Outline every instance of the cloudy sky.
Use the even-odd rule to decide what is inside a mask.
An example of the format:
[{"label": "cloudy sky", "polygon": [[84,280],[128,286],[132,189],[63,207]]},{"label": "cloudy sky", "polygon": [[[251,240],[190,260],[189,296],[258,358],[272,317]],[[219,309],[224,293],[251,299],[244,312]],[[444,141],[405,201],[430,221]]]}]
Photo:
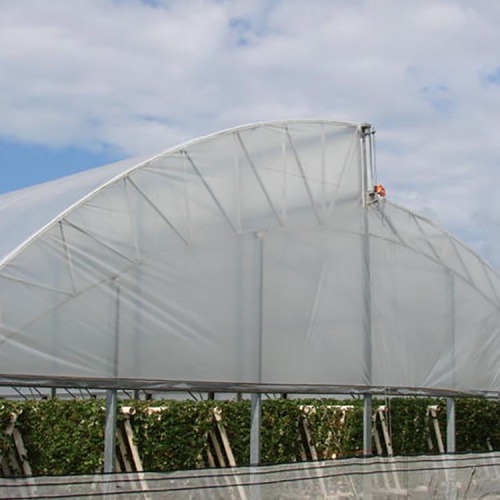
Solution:
[{"label": "cloudy sky", "polygon": [[0,194],[127,157],[158,152],[190,138],[249,122],[285,118],[321,118],[371,123],[377,128],[378,178],[388,189],[388,197],[434,219],[466,241],[500,271],[500,1],[494,0],[407,0],[246,0],[0,0]]}]

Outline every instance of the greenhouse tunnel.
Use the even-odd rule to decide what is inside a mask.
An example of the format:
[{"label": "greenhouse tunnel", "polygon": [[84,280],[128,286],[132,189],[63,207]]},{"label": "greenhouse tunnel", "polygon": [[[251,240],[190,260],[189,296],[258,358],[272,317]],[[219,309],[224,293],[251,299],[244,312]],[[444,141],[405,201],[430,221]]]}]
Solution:
[{"label": "greenhouse tunnel", "polygon": [[213,388],[219,390],[280,388],[284,392],[381,391],[388,387],[411,395],[425,393],[498,395],[500,388],[500,280],[498,274],[473,251],[429,220],[392,203],[372,190],[376,186],[372,126],[315,120],[262,123],[232,129],[185,143],[151,158],[121,162],[0,196],[0,383],[54,386]]}]

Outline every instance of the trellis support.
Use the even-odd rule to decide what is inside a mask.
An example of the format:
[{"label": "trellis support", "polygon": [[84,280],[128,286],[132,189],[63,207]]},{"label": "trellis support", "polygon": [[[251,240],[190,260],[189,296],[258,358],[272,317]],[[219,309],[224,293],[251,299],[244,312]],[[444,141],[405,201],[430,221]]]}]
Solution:
[{"label": "trellis support", "polygon": [[116,445],[116,424],[117,402],[117,391],[114,389],[108,389],[106,395],[105,439],[104,454],[104,473],[112,473],[115,469]]},{"label": "trellis support", "polygon": [[252,394],[251,399],[251,424],[250,447],[250,465],[259,465],[261,460],[261,444],[260,440],[261,428],[261,394]]},{"label": "trellis support", "polygon": [[363,401],[363,456],[368,457],[372,456],[372,394],[365,394]]},{"label": "trellis support", "polygon": [[455,398],[446,398],[446,420],[447,424],[446,443],[446,449],[447,453],[456,453],[456,440],[455,417]]}]

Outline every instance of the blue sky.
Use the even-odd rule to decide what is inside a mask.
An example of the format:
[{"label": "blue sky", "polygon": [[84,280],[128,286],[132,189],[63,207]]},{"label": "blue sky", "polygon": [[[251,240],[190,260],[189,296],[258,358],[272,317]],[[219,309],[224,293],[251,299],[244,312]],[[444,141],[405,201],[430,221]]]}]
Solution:
[{"label": "blue sky", "polygon": [[418,2],[319,0],[306,1],[228,0],[143,1],[133,0],[23,0],[0,3],[0,194],[131,156],[157,153],[190,138],[245,123],[281,118],[323,118],[372,123],[377,129],[379,179],[387,186],[390,198],[432,218],[448,228],[500,269],[500,203],[497,192],[500,152],[497,121],[500,114],[500,1],[422,0]]},{"label": "blue sky", "polygon": [[41,145],[26,143],[20,143],[3,139],[0,143],[0,165],[2,170],[1,183],[1,192],[7,192],[48,181],[54,179],[106,164],[122,158],[125,154],[119,150],[103,149],[96,151],[69,146],[61,147],[48,147]]}]

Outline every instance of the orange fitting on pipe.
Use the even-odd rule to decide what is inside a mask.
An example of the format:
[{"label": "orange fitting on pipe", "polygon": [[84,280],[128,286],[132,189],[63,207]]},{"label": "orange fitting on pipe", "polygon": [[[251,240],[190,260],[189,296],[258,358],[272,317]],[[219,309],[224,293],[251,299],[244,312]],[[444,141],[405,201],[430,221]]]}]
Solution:
[{"label": "orange fitting on pipe", "polygon": [[374,186],[374,192],[381,197],[385,197],[386,195],[386,190],[382,184],[378,184]]}]

